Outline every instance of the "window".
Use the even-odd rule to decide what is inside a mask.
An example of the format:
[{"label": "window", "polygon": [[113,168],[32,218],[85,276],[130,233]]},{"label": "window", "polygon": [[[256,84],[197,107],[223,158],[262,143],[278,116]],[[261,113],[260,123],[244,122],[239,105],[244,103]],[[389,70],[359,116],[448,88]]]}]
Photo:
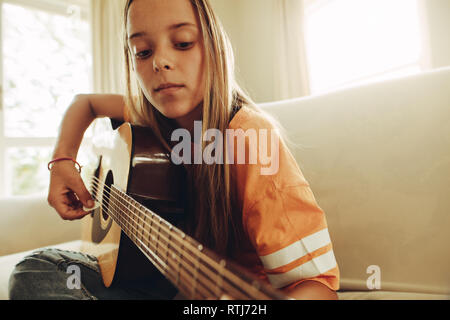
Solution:
[{"label": "window", "polygon": [[2,91],[0,113],[0,196],[47,194],[49,174],[46,165],[50,158],[63,114],[73,98],[77,93],[91,92],[92,74],[92,58],[90,41],[89,4],[87,0],[1,0],[1,28],[0,55],[2,63],[0,69]]},{"label": "window", "polygon": [[349,85],[417,73],[427,68],[426,51],[422,35],[424,26],[421,16],[421,0],[305,0],[305,40],[310,77],[311,93],[317,93]]}]

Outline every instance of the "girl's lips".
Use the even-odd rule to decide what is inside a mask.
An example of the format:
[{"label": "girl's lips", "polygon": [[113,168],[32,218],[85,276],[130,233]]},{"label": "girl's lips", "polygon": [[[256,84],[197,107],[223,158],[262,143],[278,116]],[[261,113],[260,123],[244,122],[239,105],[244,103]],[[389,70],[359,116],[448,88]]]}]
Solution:
[{"label": "girl's lips", "polygon": [[185,86],[173,86],[175,87],[171,87],[163,89],[158,90],[157,93],[162,93],[167,94],[172,93],[178,91],[178,90],[183,88]]}]

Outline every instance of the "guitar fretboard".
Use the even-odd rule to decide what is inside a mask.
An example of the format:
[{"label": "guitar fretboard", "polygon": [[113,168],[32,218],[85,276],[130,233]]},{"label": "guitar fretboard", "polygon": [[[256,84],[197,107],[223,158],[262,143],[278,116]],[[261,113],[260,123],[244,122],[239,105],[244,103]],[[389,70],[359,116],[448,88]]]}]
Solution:
[{"label": "guitar fretboard", "polygon": [[186,298],[195,299],[220,298],[224,293],[236,299],[287,299],[278,291],[260,281],[253,275],[234,263],[221,258],[209,249],[205,248],[197,241],[159,216],[113,185],[109,187],[102,184],[95,177],[94,182],[95,191],[93,195],[101,205],[103,212],[107,214],[119,225],[122,230],[155,266],[158,270],[172,282]]}]

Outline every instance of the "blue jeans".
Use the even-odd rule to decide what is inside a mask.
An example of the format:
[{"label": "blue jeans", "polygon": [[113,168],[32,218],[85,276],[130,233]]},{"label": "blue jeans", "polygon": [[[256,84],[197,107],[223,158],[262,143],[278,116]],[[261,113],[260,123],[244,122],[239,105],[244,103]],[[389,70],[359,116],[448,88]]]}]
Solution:
[{"label": "blue jeans", "polygon": [[[102,299],[113,300],[118,299],[125,300],[130,299],[169,300],[175,297],[177,290],[172,286],[165,286],[166,281],[162,275],[118,284],[113,284],[108,289],[104,286],[96,257],[79,252],[69,251],[52,248],[47,248],[42,250],[36,251],[26,257],[16,265],[9,279],[9,295],[11,300],[28,300],[32,299],[47,300],[93,300]],[[155,287],[160,288],[155,291]],[[161,291],[161,287],[166,288]]]}]

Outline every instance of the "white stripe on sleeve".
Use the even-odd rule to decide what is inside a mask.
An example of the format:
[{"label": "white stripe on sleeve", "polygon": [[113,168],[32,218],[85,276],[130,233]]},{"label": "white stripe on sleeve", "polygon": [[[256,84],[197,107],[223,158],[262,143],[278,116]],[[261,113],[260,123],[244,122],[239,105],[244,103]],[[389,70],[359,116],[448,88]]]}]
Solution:
[{"label": "white stripe on sleeve", "polygon": [[304,256],[307,254],[312,252],[331,243],[328,228],[325,228],[294,243],[288,246],[273,253],[264,256],[260,256],[261,261],[266,269],[271,270],[283,266]]},{"label": "white stripe on sleeve", "polygon": [[288,285],[292,283],[300,280],[305,279],[316,277],[336,267],[337,263],[332,249],[330,251],[311,260],[287,272],[279,274],[267,274],[269,280],[272,285],[276,288],[280,288]]}]

